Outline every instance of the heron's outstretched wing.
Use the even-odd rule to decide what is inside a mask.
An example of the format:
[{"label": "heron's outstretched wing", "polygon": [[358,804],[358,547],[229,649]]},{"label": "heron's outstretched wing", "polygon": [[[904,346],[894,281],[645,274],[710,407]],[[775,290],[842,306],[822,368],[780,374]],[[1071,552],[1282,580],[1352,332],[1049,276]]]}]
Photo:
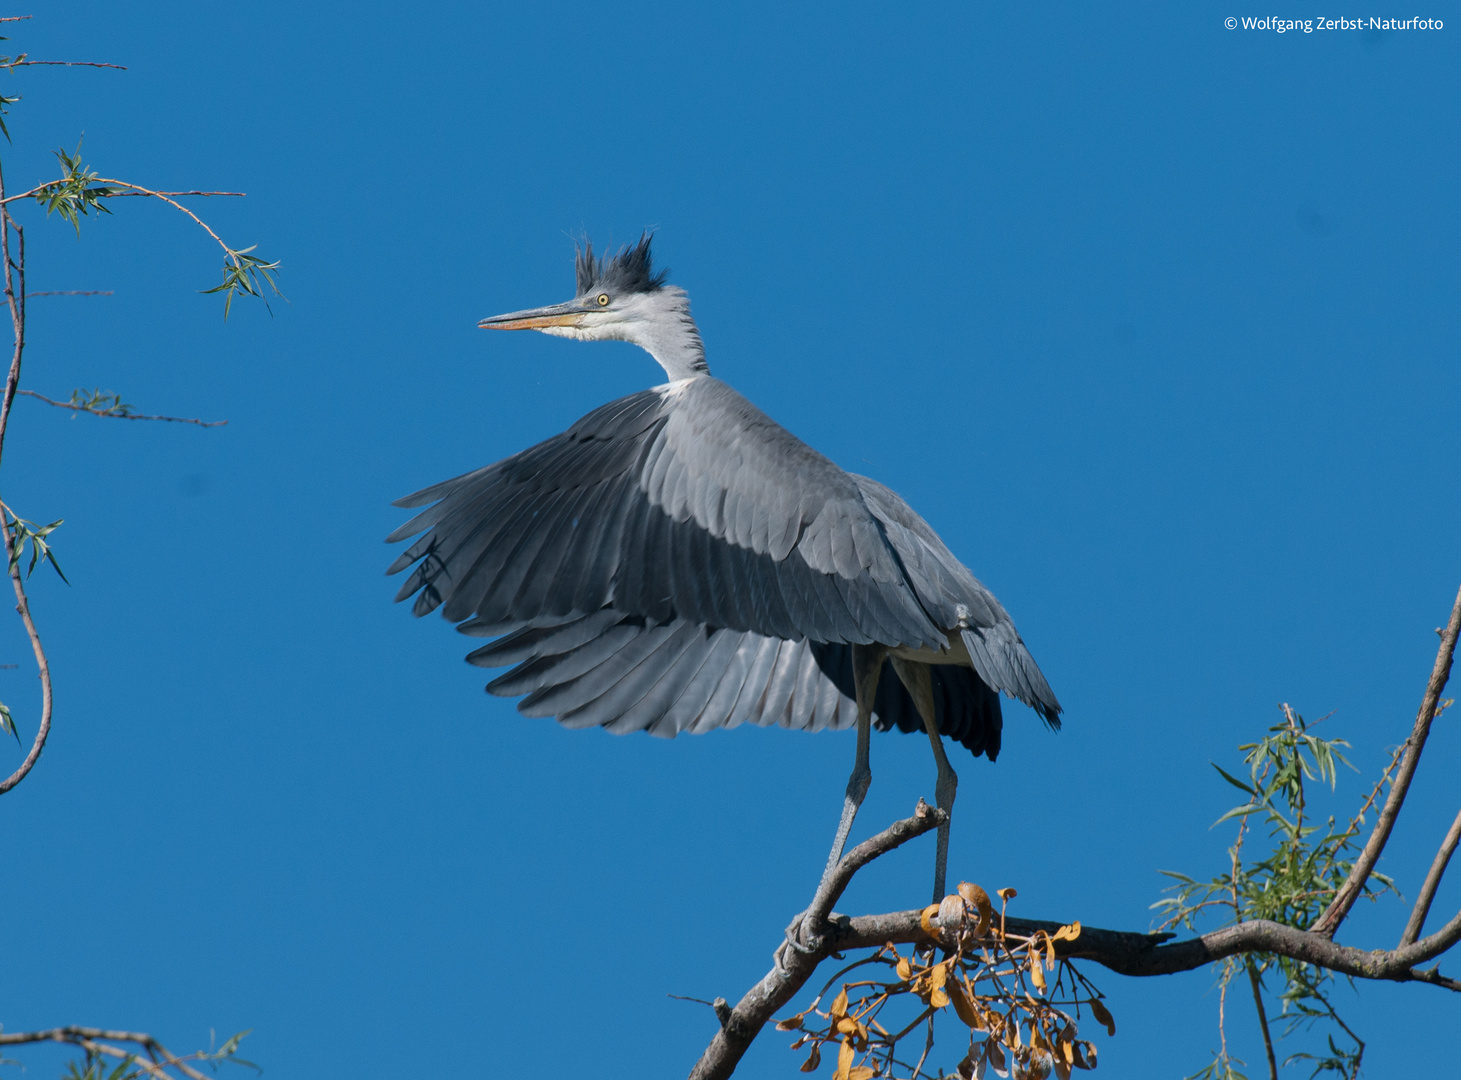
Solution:
[{"label": "heron's outstretched wing", "polygon": [[[856,719],[850,645],[789,641],[748,632],[712,628],[678,619],[661,625],[608,608],[569,623],[520,629],[470,654],[469,661],[483,667],[516,666],[487,686],[498,696],[526,696],[517,707],[528,716],[552,716],[571,728],[601,726],[618,733],[642,730],[665,737],[750,723],[811,731],[852,727]],[[1000,749],[1002,722],[999,696],[966,667],[938,665],[931,668],[937,722],[943,735],[994,761]],[[884,667],[874,705],[874,724],[881,730],[924,731],[920,716],[890,664]]]},{"label": "heron's outstretched wing", "polygon": [[401,499],[397,505],[428,508],[393,533],[392,542],[426,531],[390,568],[395,573],[420,560],[397,599],[417,593],[417,615],[442,606],[445,617],[497,633],[590,615],[607,605],[661,627],[681,621],[789,640],[942,648],[948,639],[924,607],[881,517],[868,508],[863,484],[784,430],[724,383],[707,377],[677,382],[622,398],[590,413],[566,432],[505,460]]},{"label": "heron's outstretched wing", "polygon": [[939,626],[958,630],[978,674],[986,685],[1007,693],[1035,709],[1050,726],[1059,728],[1060,705],[1001,603],[949,550],[932,528],[896,493],[878,482],[862,476],[852,475],[870,510],[878,520],[922,606]]}]

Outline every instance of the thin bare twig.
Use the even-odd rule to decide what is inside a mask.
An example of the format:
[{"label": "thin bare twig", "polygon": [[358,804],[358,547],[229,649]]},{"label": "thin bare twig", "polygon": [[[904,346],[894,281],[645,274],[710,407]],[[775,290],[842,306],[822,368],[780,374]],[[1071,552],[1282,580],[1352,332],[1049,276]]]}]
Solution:
[{"label": "thin bare twig", "polygon": [[[15,338],[12,359],[6,382],[3,400],[0,400],[0,455],[2,455],[8,420],[19,381],[24,345],[25,311],[24,264],[24,233],[22,227],[4,209],[4,178],[0,172],[0,259],[3,259],[5,294],[13,325]],[[12,228],[16,234],[19,258],[18,263],[12,258],[9,239]]]},{"label": "thin bare twig", "polygon": [[1278,1069],[1268,1021],[1261,993],[1261,983],[1256,966],[1250,956],[1244,960],[1250,982],[1263,1038],[1271,1080],[1278,1080]]},{"label": "thin bare twig", "polygon": [[33,291],[26,294],[26,299],[42,296],[73,296],[114,295],[114,290],[48,290],[44,291]]},{"label": "thin bare twig", "polygon": [[38,399],[52,406],[80,413],[85,413],[105,418],[174,422],[186,423],[204,427],[222,426],[228,424],[227,420],[209,422],[194,418],[184,418],[165,415],[137,414],[94,409],[78,403],[60,401],[30,390],[20,389],[17,393]]},{"label": "thin bare twig", "polygon": [[13,62],[4,66],[12,68],[23,66],[87,66],[120,70],[128,70],[125,66],[108,63],[97,62],[53,61],[24,59]]},{"label": "thin bare twig", "polygon": [[1449,677],[1458,635],[1461,630],[1461,590],[1459,590],[1448,623],[1441,635],[1440,645],[1413,730],[1406,744],[1405,756],[1391,786],[1389,794],[1369,839],[1346,880],[1327,909],[1311,929],[1313,933],[1332,937],[1362,892],[1386,844],[1407,794],[1432,724],[1440,698]]},{"label": "thin bare twig", "polygon": [[[246,193],[241,192],[202,190],[178,191],[156,191],[136,190],[110,193],[101,197],[112,198],[135,197],[184,197],[188,196],[211,197],[246,197]],[[117,181],[104,181],[109,184]]]},{"label": "thin bare twig", "polygon": [[1443,874],[1461,839],[1461,812],[1458,812],[1428,872],[1400,941],[1400,946],[1409,945],[1418,939]]}]

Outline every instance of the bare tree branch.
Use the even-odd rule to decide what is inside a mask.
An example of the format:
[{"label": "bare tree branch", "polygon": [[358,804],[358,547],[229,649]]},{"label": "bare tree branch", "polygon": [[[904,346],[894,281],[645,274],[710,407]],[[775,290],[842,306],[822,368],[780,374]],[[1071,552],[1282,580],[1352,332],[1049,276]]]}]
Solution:
[{"label": "bare tree branch", "polygon": [[1461,812],[1459,812],[1436,855],[1420,891],[1408,922],[1399,944],[1403,947],[1412,943],[1418,939],[1441,879],[1456,848],[1461,839]]},{"label": "bare tree branch", "polygon": [[1388,840],[1395,821],[1404,802],[1431,727],[1442,692],[1448,680],[1461,623],[1461,590],[1459,590],[1448,623],[1441,635],[1441,643],[1413,730],[1406,744],[1405,756],[1391,786],[1390,792],[1369,839],[1346,880],[1327,909],[1310,930],[1314,933],[1332,937],[1363,890]]},{"label": "bare tree branch", "polygon": [[48,290],[28,292],[26,298],[45,296],[73,296],[114,295],[114,290]]},{"label": "bare tree branch", "polygon": [[194,418],[185,418],[162,415],[139,414],[92,408],[82,403],[58,401],[31,390],[20,389],[16,393],[36,398],[55,407],[107,418],[172,422],[191,424],[203,427],[222,426],[228,424],[227,420],[209,422]]}]

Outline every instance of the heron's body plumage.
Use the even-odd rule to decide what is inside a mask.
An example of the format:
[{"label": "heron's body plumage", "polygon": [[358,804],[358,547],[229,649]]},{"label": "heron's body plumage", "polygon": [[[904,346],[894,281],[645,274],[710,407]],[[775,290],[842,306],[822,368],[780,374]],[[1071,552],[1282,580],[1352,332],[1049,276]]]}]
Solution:
[{"label": "heron's body plumage", "polygon": [[[426,531],[391,567],[393,573],[419,562],[397,598],[414,595],[417,615],[439,608],[467,634],[507,637],[471,655],[482,666],[519,665],[488,688],[503,695],[528,694],[519,707],[530,715],[554,715],[566,724],[670,735],[749,722],[812,730],[846,728],[856,718],[848,645],[881,643],[900,655],[933,663],[941,731],[979,753],[996,756],[1000,743],[999,689],[1021,699],[1054,724],[1060,708],[1002,606],[900,497],[874,480],[848,473],[777,424],[728,385],[705,374],[642,391],[595,409],[563,433],[518,454],[399,500],[398,506],[427,508],[391,535],[393,542]],[[877,726],[919,730],[914,704],[895,678],[881,680]]]}]

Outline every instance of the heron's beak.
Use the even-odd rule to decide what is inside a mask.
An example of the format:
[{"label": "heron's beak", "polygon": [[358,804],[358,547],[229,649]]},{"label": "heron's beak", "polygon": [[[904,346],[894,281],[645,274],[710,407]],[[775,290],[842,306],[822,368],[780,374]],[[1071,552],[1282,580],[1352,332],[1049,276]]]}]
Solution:
[{"label": "heron's beak", "polygon": [[570,302],[509,313],[484,319],[478,323],[480,328],[506,330],[543,329],[555,327],[576,327],[581,325],[587,313],[578,303]]}]

